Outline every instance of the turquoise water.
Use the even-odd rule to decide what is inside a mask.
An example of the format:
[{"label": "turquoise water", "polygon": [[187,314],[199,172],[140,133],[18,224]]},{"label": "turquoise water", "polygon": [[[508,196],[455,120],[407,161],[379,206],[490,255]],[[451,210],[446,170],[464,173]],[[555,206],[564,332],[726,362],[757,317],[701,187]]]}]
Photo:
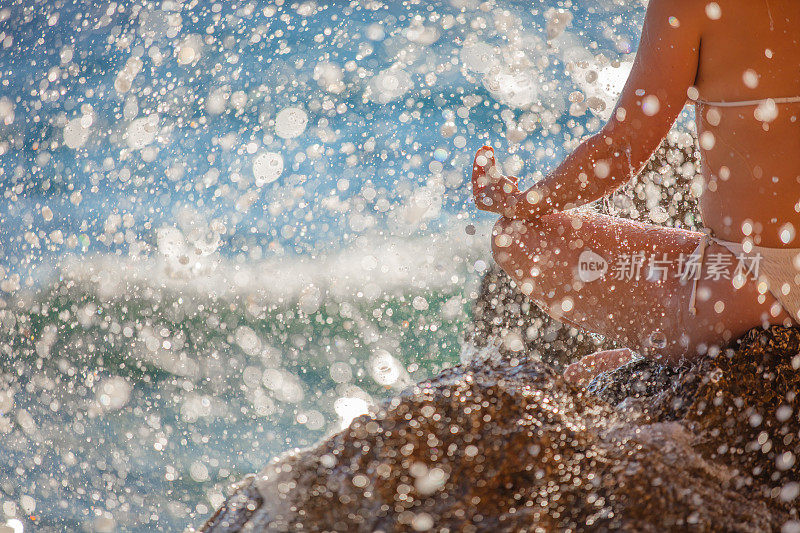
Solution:
[{"label": "turquoise water", "polygon": [[424,289],[389,287],[370,297],[346,299],[323,287],[319,299],[279,302],[256,290],[211,297],[183,286],[157,288],[142,278],[120,292],[105,292],[79,272],[63,279],[26,302],[25,311],[2,310],[5,381],[0,424],[3,454],[0,464],[4,494],[16,501],[35,498],[35,525],[75,531],[87,525],[99,530],[112,523],[123,530],[178,529],[207,515],[220,500],[220,489],[248,472],[259,470],[270,456],[289,448],[309,445],[390,392],[458,361],[458,347],[469,295],[464,293],[465,267],[454,268],[463,274],[453,283]]},{"label": "turquoise water", "polygon": [[488,260],[487,215],[477,215],[469,202],[468,173],[473,152],[486,141],[497,147],[505,171],[528,181],[547,171],[582,136],[599,128],[629,67],[642,11],[640,3],[599,0],[587,2],[377,2],[122,2],[95,5],[17,2],[0,6],[0,416],[0,523],[25,531],[126,531],[179,530],[202,521],[222,500],[225,487],[288,448],[309,445],[390,394],[459,360],[460,339],[478,279]]}]

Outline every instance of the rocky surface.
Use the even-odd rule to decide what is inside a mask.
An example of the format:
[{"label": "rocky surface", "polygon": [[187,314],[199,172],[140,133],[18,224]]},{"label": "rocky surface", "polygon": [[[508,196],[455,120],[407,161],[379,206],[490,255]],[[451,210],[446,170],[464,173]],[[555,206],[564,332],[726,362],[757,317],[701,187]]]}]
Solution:
[{"label": "rocky surface", "polygon": [[736,348],[677,373],[658,391],[641,391],[625,409],[613,406],[587,391],[574,388],[538,358],[502,358],[455,367],[387,402],[377,414],[357,418],[350,427],[312,448],[273,461],[261,474],[246,479],[219,512],[204,525],[202,531],[541,531],[622,529],[632,531],[696,530],[705,531],[793,531],[800,526],[793,506],[798,500],[800,436],[799,400],[800,334],[796,329],[774,328],[767,332],[751,331]]},{"label": "rocky surface", "polygon": [[601,337],[590,334],[552,319],[526,297],[496,263],[492,264],[482,279],[478,297],[472,304],[472,322],[465,333],[465,346],[480,351],[491,345],[502,357],[515,357],[522,353],[534,358],[538,357],[559,369],[576,359],[595,351],[614,347],[613,343],[604,341]]},{"label": "rocky surface", "polygon": [[587,391],[610,404],[616,406],[620,406],[625,402],[630,403],[640,399],[644,403],[650,404],[657,395],[665,394],[675,384],[686,369],[674,368],[658,364],[657,362],[643,358],[638,358],[612,371],[602,373],[596,376],[587,386]]}]

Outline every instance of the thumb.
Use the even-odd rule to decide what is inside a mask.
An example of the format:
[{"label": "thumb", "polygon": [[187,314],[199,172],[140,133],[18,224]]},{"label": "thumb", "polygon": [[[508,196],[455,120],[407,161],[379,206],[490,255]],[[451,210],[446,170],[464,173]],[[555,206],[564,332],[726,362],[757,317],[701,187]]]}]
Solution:
[{"label": "thumb", "polygon": [[472,179],[473,192],[477,192],[477,190],[484,187],[489,184],[489,172],[494,166],[495,162],[493,149],[488,146],[484,146],[478,150],[474,159]]}]

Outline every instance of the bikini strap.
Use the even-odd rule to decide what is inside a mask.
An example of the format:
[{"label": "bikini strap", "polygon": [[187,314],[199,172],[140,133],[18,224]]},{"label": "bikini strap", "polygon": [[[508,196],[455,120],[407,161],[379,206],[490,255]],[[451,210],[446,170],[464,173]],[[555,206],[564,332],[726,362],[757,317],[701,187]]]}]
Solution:
[{"label": "bikini strap", "polygon": [[[698,281],[702,274],[702,268],[705,251],[709,242],[714,240],[711,229],[703,227],[700,230],[702,234],[699,247],[698,260],[701,271],[692,281],[692,289],[689,304],[689,311],[692,316],[697,316],[697,311],[696,307],[697,289]],[[694,252],[691,256],[695,256]]]},{"label": "bikini strap", "polygon": [[754,100],[732,101],[711,101],[700,99],[700,98],[692,100],[696,103],[718,107],[743,107],[757,105],[770,102],[773,104],[796,103],[800,102],[800,96],[795,96],[793,97],[767,98]]}]

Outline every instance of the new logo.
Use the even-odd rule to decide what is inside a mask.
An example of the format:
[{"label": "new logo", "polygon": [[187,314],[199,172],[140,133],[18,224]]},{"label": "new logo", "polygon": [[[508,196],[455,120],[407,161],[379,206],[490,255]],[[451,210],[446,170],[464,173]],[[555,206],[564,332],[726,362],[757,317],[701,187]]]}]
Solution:
[{"label": "new logo", "polygon": [[579,257],[578,266],[578,275],[580,280],[584,282],[591,282],[603,277],[608,270],[608,264],[606,260],[596,253],[590,250],[584,250]]}]

